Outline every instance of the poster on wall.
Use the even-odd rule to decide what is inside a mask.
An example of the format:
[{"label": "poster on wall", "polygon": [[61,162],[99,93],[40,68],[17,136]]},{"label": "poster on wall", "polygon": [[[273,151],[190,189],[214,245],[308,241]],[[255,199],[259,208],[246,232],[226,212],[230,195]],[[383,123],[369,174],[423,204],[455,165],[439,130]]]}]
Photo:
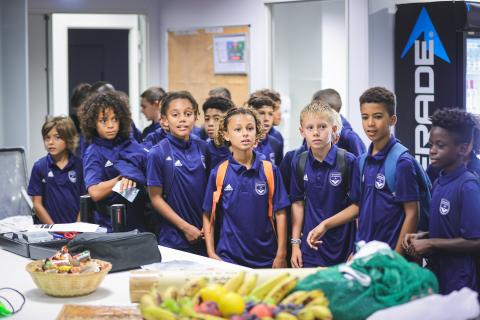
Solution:
[{"label": "poster on wall", "polygon": [[246,51],[247,39],[246,34],[233,34],[231,35],[217,35],[213,37],[214,73],[217,74],[247,74],[247,49]]}]

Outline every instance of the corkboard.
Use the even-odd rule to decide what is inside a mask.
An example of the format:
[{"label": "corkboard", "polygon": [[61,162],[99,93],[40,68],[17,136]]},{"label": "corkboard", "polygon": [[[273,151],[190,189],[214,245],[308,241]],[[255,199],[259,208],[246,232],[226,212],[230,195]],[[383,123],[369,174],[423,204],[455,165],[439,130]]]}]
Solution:
[{"label": "corkboard", "polygon": [[[246,34],[248,39],[249,26],[239,26],[237,27],[203,28],[194,29],[186,31],[168,31],[168,68],[169,90],[187,90],[192,93],[200,107],[207,97],[209,90],[215,87],[222,86],[226,87],[231,91],[232,99],[237,106],[242,105],[247,99],[249,88],[249,82],[248,75],[244,74],[234,75],[214,75],[213,48],[213,38],[215,35],[230,34]],[[201,116],[199,123],[203,122],[203,116]],[[249,49],[247,44],[247,55]]]}]

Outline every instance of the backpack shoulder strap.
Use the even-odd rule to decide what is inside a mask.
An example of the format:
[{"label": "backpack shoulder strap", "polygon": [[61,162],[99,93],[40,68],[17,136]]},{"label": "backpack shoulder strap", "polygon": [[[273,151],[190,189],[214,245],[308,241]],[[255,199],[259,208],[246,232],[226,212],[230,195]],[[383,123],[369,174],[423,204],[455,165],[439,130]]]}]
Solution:
[{"label": "backpack shoulder strap", "polygon": [[386,183],[389,189],[394,194],[396,190],[396,168],[398,160],[400,156],[408,151],[408,149],[400,143],[396,142],[389,151],[386,157],[385,162],[385,177]]},{"label": "backpack shoulder strap", "polygon": [[214,191],[212,198],[212,211],[210,217],[210,226],[213,231],[213,226],[215,221],[216,209],[218,203],[220,199],[222,192],[224,179],[228,168],[229,162],[230,161],[226,160],[220,164],[217,171],[216,178],[216,191]]},{"label": "backpack shoulder strap", "polygon": [[273,218],[273,196],[275,188],[274,176],[272,163],[268,161],[262,160],[263,167],[267,182],[268,192],[268,217],[272,224],[274,232],[276,230]]},{"label": "backpack shoulder strap", "polygon": [[361,182],[363,182],[363,176],[366,160],[368,153],[366,152],[362,154],[358,157],[359,173]]},{"label": "backpack shoulder strap", "polygon": [[297,183],[298,181],[299,186],[302,185],[304,176],[305,174],[306,163],[308,158],[308,150],[301,152],[299,156],[298,157],[298,161],[295,169],[296,171]]},{"label": "backpack shoulder strap", "polygon": [[336,159],[336,165],[341,174],[343,179],[345,179],[345,191],[347,191],[348,193],[349,187],[350,173],[350,169],[346,162],[346,150],[342,148],[337,148]]}]

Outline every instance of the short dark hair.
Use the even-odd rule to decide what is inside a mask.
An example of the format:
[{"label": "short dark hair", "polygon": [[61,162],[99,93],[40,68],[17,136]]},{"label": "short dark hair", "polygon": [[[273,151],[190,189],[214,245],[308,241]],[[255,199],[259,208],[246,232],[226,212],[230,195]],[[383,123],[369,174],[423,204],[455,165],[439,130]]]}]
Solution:
[{"label": "short dark hair", "polygon": [[104,112],[108,109],[112,109],[119,121],[119,131],[118,135],[127,140],[129,137],[131,126],[131,114],[127,99],[125,94],[118,92],[104,92],[102,93],[97,93],[90,96],[85,102],[82,109],[83,113],[80,118],[81,120],[81,126],[82,132],[88,142],[92,141],[93,137],[98,136],[96,128],[98,116],[101,112]]},{"label": "short dark hair", "polygon": [[[444,108],[435,111],[433,115],[430,118],[432,123],[432,127],[439,127],[448,131],[452,136],[457,144],[466,143],[471,143],[477,130],[477,122],[474,116],[470,113],[460,109],[456,108]],[[476,141],[473,140],[475,145]]]},{"label": "short dark hair", "polygon": [[104,81],[97,81],[93,83],[91,87],[91,93],[99,93],[115,91],[115,87],[111,83]]},{"label": "short dark hair", "polygon": [[194,110],[195,116],[198,116],[199,112],[198,105],[196,101],[189,91],[173,91],[167,93],[162,100],[161,111],[161,115],[166,117],[169,105],[173,100],[180,99],[185,99],[190,101]]},{"label": "short dark hair", "polygon": [[78,142],[78,134],[74,123],[71,118],[63,116],[58,116],[56,117],[48,118],[43,125],[41,129],[43,140],[53,128],[56,128],[58,134],[61,139],[65,141],[66,147],[69,152],[73,154],[77,148]]},{"label": "short dark hair", "polygon": [[258,90],[254,92],[249,96],[252,97],[254,96],[259,97],[263,97],[261,96],[267,97],[274,101],[276,103],[281,104],[281,97],[279,93],[277,91],[270,89],[265,88],[265,89]]},{"label": "short dark hair", "polygon": [[80,83],[72,90],[72,94],[70,100],[70,104],[75,110],[79,108],[83,102],[88,96],[90,92],[92,86],[88,83]]},{"label": "short dark hair", "polygon": [[156,102],[154,101],[159,101],[159,103],[166,94],[165,90],[163,88],[159,87],[150,87],[141,94],[140,97],[143,98],[152,104]]},{"label": "short dark hair", "polygon": [[218,96],[226,98],[231,100],[231,93],[228,88],[224,87],[217,87],[210,90],[209,89],[208,95],[211,97]]},{"label": "short dark hair", "polygon": [[373,87],[366,90],[359,98],[360,106],[366,103],[377,103],[383,105],[389,115],[392,116],[396,114],[395,106],[396,102],[394,93],[387,89],[383,87]]},{"label": "short dark hair", "polygon": [[208,98],[207,98],[202,107],[203,113],[204,111],[205,114],[208,109],[217,109],[224,113],[231,109],[235,107],[235,106],[231,100],[218,96],[213,96]]},{"label": "short dark hair", "polygon": [[278,107],[278,106],[273,100],[266,96],[254,96],[252,95],[247,102],[247,105],[252,108],[256,110],[260,109],[264,106],[270,106],[272,107],[274,111],[279,108]]},{"label": "short dark hair", "polygon": [[330,88],[325,89],[319,90],[315,92],[312,98],[312,102],[315,101],[319,101],[327,104],[336,111],[340,112],[342,106],[342,102],[340,94],[334,89]]}]

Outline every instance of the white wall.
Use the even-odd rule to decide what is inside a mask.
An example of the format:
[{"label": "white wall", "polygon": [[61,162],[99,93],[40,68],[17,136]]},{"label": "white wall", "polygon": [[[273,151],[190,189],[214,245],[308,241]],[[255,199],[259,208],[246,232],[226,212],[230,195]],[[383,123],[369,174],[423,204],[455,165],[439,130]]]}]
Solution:
[{"label": "white wall", "polygon": [[161,84],[166,86],[168,81],[166,47],[167,40],[166,36],[168,30],[188,29],[194,27],[234,26],[241,25],[250,25],[250,89],[255,90],[260,88],[264,88],[267,84],[267,62],[266,58],[267,42],[267,26],[265,6],[261,0],[185,0],[178,0],[172,1],[164,0],[160,2],[159,16],[160,26],[158,36],[160,40],[161,52],[161,62],[160,66],[161,74]]},{"label": "white wall", "polygon": [[27,75],[28,71],[27,54],[27,22],[26,15],[27,5],[26,0],[1,0],[2,6],[0,22],[1,58],[1,82],[2,92],[0,103],[3,107],[2,120],[3,141],[2,146],[9,147],[21,146],[25,147],[28,155],[28,150],[29,130],[26,120],[28,121],[28,81]]}]

